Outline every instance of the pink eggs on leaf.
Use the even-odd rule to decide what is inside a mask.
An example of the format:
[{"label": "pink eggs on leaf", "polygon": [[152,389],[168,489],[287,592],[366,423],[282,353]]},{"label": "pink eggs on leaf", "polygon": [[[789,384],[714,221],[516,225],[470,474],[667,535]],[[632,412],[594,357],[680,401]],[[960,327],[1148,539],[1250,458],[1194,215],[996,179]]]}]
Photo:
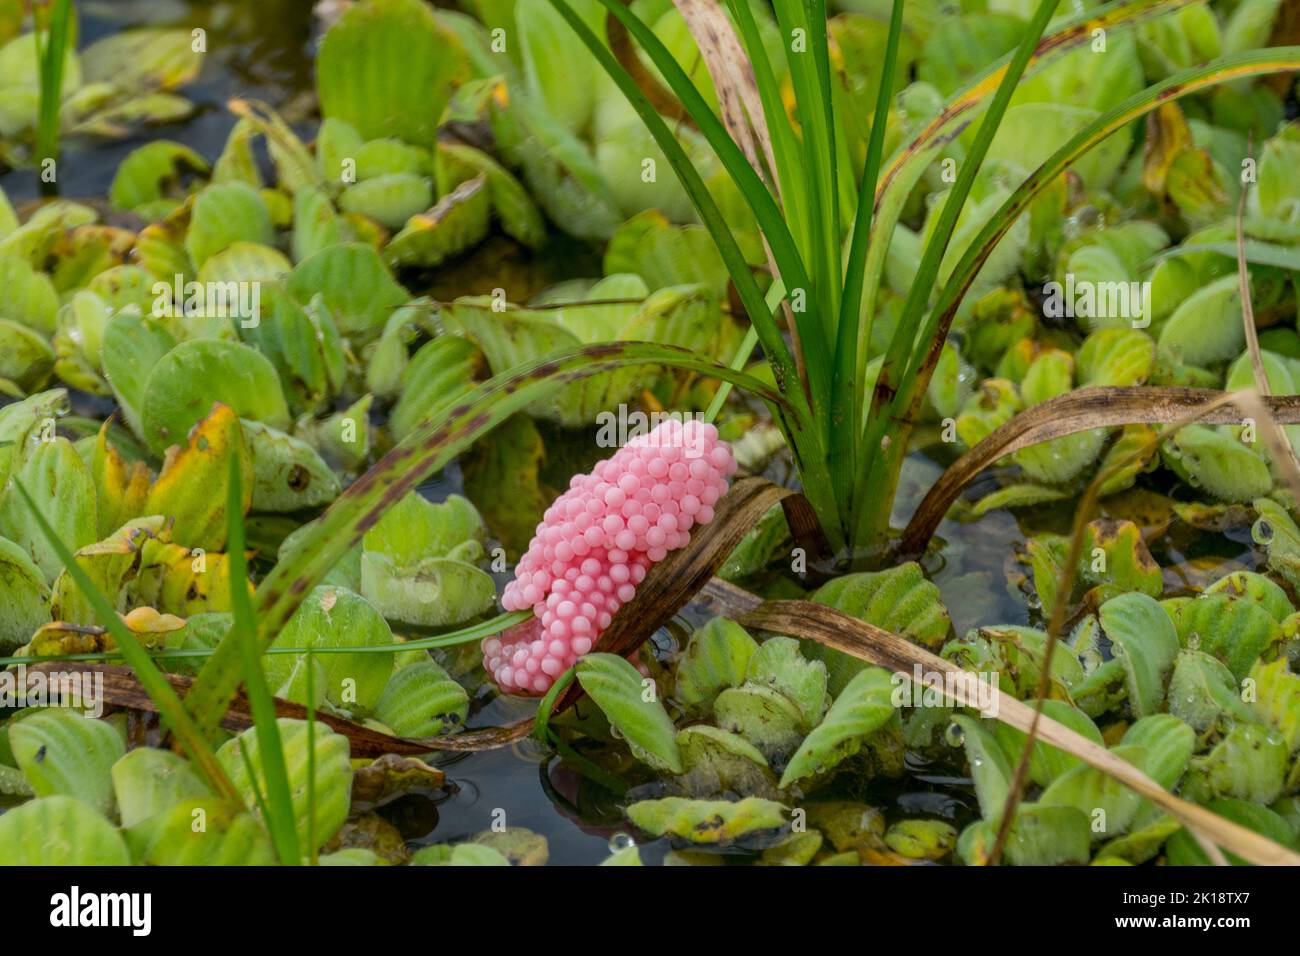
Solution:
[{"label": "pink eggs on leaf", "polygon": [[587,474],[573,476],[568,490],[549,506],[501,599],[507,611],[532,610],[532,618],[482,643],[485,668],[504,692],[543,695],[560,675],[591,649],[620,607],[632,600],[651,565],[690,542],[690,527],[709,523],[736,467],[730,447],[719,439],[716,427],[701,422],[670,419],[646,434],[634,438]]}]

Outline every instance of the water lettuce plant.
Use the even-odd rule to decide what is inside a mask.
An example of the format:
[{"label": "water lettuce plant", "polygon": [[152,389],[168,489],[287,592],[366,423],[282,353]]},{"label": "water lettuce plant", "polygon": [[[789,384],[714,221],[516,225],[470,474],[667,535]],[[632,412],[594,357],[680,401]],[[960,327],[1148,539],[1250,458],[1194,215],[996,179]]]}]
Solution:
[{"label": "water lettuce plant", "polygon": [[[0,815],[0,862],[532,865],[548,861],[551,835],[488,820],[441,830],[431,810],[457,786],[458,767],[439,755],[511,744],[546,763],[537,794],[553,821],[610,836],[610,865],[740,859],[760,864],[1294,862],[1297,845],[1300,532],[1295,509],[1297,191],[1291,48],[1276,3],[1121,0],[1103,5],[894,3],[849,11],[811,2],[544,0],[443,9],[418,0],[363,0],[327,15],[314,65],[315,102],[235,98],[216,144],[178,124],[124,152],[95,195],[32,201],[44,156],[79,163],[86,143],[190,112],[175,91],[199,75],[202,42],[186,23],[114,32],[82,47],[67,3],[50,21],[0,0],[0,162],[0,366],[0,652],[32,690],[58,669],[104,680],[106,715],[30,700],[0,722],[0,789],[26,802]],[[626,463],[658,413],[708,434],[717,474]],[[575,503],[599,481],[611,542],[583,585]],[[655,478],[690,522],[633,522]],[[141,744],[141,711],[155,711],[180,752]],[[609,569],[611,604],[588,614],[555,585],[592,595]],[[644,556],[616,582],[609,548]],[[546,694],[536,709],[497,692],[524,689]]]}]

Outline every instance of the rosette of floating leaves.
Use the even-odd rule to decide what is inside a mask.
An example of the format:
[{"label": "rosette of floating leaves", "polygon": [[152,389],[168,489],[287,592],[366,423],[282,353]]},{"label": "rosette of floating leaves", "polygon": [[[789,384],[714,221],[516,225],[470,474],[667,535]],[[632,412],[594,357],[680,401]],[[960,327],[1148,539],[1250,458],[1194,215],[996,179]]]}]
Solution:
[{"label": "rosette of floating leaves", "polygon": [[[7,864],[150,865],[202,865],[273,864],[278,859],[259,815],[211,792],[189,763],[169,751],[140,747],[127,752],[122,732],[113,723],[89,718],[72,709],[42,710],[16,725],[11,740],[17,775],[33,798],[0,823],[0,856]],[[319,849],[336,834],[349,815],[353,774],[347,739],[325,726],[281,718],[278,727],[289,778],[294,821],[303,846],[311,832]],[[215,754],[246,807],[256,807],[257,791],[265,792],[266,780],[255,732],[250,729],[226,742]],[[47,835],[53,831],[65,837],[51,844]]]}]

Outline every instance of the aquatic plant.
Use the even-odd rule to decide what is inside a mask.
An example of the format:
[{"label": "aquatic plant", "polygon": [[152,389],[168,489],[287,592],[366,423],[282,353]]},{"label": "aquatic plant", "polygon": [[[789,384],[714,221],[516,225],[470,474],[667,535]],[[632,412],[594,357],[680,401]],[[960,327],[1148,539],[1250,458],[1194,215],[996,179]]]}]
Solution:
[{"label": "aquatic plant", "polygon": [[[1296,49],[1267,45],[1275,8],[1129,0],[1054,17],[1054,4],[937,16],[928,3],[894,3],[888,19],[801,4],[558,1],[475,5],[474,17],[411,0],[362,0],[326,30],[315,67],[320,124],[291,102],[232,101],[229,137],[215,150],[154,138],[128,153],[99,200],[0,205],[0,493],[0,636],[10,668],[84,667],[105,677],[113,704],[155,708],[185,756],[127,743],[122,723],[34,705],[5,719],[0,736],[0,788],[33,799],[0,817],[4,861],[497,865],[545,862],[546,838],[515,826],[420,849],[388,819],[387,801],[444,792],[451,777],[416,755],[513,743],[546,759],[545,797],[584,826],[614,834],[609,864],[709,861],[719,852],[763,864],[872,862],[1185,863],[1292,861],[1296,838],[1296,625],[1295,392],[1296,135],[1269,75],[1296,69]],[[32,32],[0,2],[0,140],[7,162],[30,163],[32,133],[115,133],[135,119],[189,109],[169,92],[198,70],[190,33],[174,28],[113,34],[64,56],[63,95],[40,98]],[[694,461],[633,430],[591,447],[590,427],[669,411],[710,448]],[[493,684],[545,696],[532,721],[477,728]],[[919,765],[961,781],[926,814],[898,799]],[[711,575],[710,612],[660,630]],[[897,542],[889,525],[921,499]]]}]

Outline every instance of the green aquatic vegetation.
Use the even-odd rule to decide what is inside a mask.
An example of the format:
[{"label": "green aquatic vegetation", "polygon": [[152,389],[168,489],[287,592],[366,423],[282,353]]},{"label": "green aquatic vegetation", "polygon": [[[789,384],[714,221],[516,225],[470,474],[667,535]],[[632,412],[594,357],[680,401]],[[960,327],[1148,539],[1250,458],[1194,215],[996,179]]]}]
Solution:
[{"label": "green aquatic vegetation", "polygon": [[59,139],[62,134],[120,137],[140,125],[176,121],[190,115],[192,104],[174,91],[192,82],[200,71],[202,51],[188,29],[142,29],[106,36],[77,53],[78,21],[70,1],[43,6],[29,32],[6,38],[0,48],[0,156],[9,164],[21,162],[43,167],[48,178],[59,155]]},{"label": "green aquatic vegetation", "polygon": [[[296,104],[235,100],[225,146],[152,138],[124,156],[100,199],[0,206],[0,470],[0,643],[17,663],[53,657],[129,663],[187,756],[125,744],[120,720],[32,708],[4,721],[0,789],[33,799],[0,817],[0,859],[19,862],[539,865],[550,853],[545,837],[517,828],[414,850],[380,812],[393,793],[439,788],[440,772],[424,764],[377,799],[362,779],[391,773],[313,715],[408,739],[456,734],[477,716],[486,691],[470,641],[500,629],[494,581],[572,473],[590,467],[589,430],[614,412],[709,411],[747,469],[802,485],[836,560],[818,565],[775,507],[748,533],[720,572],[769,598],[807,598],[936,652],[1005,693],[1031,702],[1048,667],[1046,715],[1181,795],[1284,845],[1296,845],[1297,530],[1290,489],[1250,423],[1185,426],[1159,444],[1147,423],[1092,428],[1015,449],[950,517],[974,523],[913,564],[887,553],[907,460],[945,463],[1021,413],[1091,388],[1187,385],[1234,390],[1256,384],[1243,330],[1234,215],[1251,152],[1242,255],[1272,392],[1297,391],[1295,129],[1275,88],[1251,79],[1295,67],[1294,49],[1266,49],[1277,5],[1127,2],[1070,11],[895,3],[891,19],[789,4],[706,3],[704,29],[666,1],[473,4],[475,17],[412,0],[363,0],[326,30],[315,65],[319,124]],[[668,863],[987,862],[1027,735],[838,650],[714,617],[676,646],[586,657],[561,688],[589,699],[561,714],[544,709],[538,734],[580,790],[549,793],[557,805],[672,845]],[[11,164],[49,154],[52,100],[62,134],[111,134],[189,109],[173,92],[198,70],[188,30],[124,31],[63,57],[63,96],[38,77],[35,36],[0,19],[0,158]],[[1004,856],[1010,863],[1210,862],[1177,819],[1068,750],[1036,741]],[[873,803],[914,776],[913,757],[951,772],[970,807],[939,820]],[[1103,471],[1102,506],[1061,589],[1069,547],[1060,516]],[[1015,522],[1023,550],[975,560],[964,536]],[[237,684],[248,686],[255,725],[234,739],[217,728]],[[657,855],[611,842],[610,865],[650,863]],[[1068,624],[1046,667],[1047,622],[1057,610]],[[306,706],[308,720],[277,719],[272,697]],[[723,27],[740,45],[719,57],[706,38]],[[160,671],[195,678],[182,705]],[[436,505],[415,488],[443,468]],[[754,85],[727,74],[744,53]],[[1019,616],[989,611],[1006,590]]]}]

